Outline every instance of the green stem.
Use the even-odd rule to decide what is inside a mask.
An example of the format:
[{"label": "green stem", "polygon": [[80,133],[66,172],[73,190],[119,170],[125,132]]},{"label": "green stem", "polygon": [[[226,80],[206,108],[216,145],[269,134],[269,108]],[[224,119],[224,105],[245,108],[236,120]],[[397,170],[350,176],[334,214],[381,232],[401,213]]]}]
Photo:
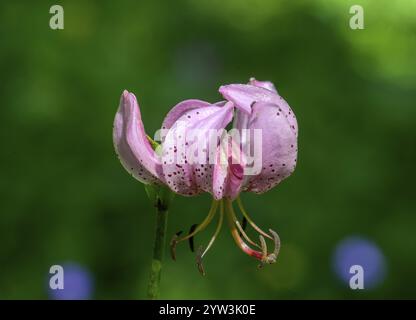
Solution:
[{"label": "green stem", "polygon": [[151,267],[150,277],[148,287],[148,298],[153,300],[157,299],[159,295],[160,287],[161,272],[165,246],[166,240],[166,235],[168,212],[167,207],[159,200],[156,206],[157,208],[156,227],[154,244],[153,253],[153,257]]}]

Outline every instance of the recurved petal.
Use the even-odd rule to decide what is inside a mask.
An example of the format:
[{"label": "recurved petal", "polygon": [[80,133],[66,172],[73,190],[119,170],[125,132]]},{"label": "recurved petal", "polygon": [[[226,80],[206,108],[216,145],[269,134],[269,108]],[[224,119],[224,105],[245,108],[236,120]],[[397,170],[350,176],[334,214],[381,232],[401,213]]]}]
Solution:
[{"label": "recurved petal", "polygon": [[276,93],[277,93],[277,91],[273,83],[269,81],[262,81],[256,80],[253,76],[251,79],[250,77],[249,84],[251,85],[264,88]]},{"label": "recurved petal", "polygon": [[293,131],[297,133],[297,120],[291,108],[283,98],[275,92],[260,86],[240,84],[231,84],[229,85],[221,86],[219,90],[225,99],[234,102],[236,108],[240,110],[236,112],[243,112],[250,115],[252,105],[256,102],[266,102],[275,104],[280,108],[280,112],[286,117]]},{"label": "recurved petal", "polygon": [[191,110],[194,109],[199,108],[206,107],[210,105],[210,103],[200,100],[194,99],[190,99],[181,102],[174,106],[169,112],[166,116],[164,120],[162,125],[162,129],[170,129],[174,123],[186,113]]},{"label": "recurved petal", "polygon": [[238,84],[232,84],[228,85],[224,85],[219,88],[219,91],[226,100],[231,101],[235,104],[235,107],[244,112],[250,115],[251,111],[251,104],[255,101],[255,97],[253,97],[251,92],[250,87],[256,88],[257,87]]},{"label": "recurved petal", "polygon": [[[215,159],[215,149],[218,143],[226,132],[224,130],[227,125],[231,122],[233,114],[233,104],[229,102],[205,119],[196,122],[192,125],[192,129],[196,132],[196,138],[194,141],[193,146],[198,148],[198,156],[192,167],[194,179],[199,188],[206,192],[213,194],[213,174]],[[200,151],[204,152],[200,158],[199,155]],[[189,141],[193,140],[191,136]]]},{"label": "recurved petal", "polygon": [[144,183],[158,183],[163,182],[162,170],[160,162],[158,157],[152,148],[146,136],[138,104],[135,95],[125,90],[121,97],[119,107],[114,120],[113,135],[113,141],[116,152],[124,168],[138,180]]},{"label": "recurved petal", "polygon": [[163,145],[162,157],[164,177],[170,188],[177,193],[185,195],[194,195],[204,191],[212,192],[213,165],[210,162],[210,138],[211,130],[223,129],[231,121],[233,108],[232,103],[228,103],[228,105],[223,107],[212,105],[200,108],[192,108],[182,114],[171,127],[166,136]]},{"label": "recurved petal", "polygon": [[279,106],[271,103],[258,102],[253,105],[252,114],[249,120],[248,129],[261,129],[262,143],[262,168],[260,174],[249,177],[245,183],[245,190],[257,193],[262,193],[274,187],[291,174],[295,170],[297,158],[297,133],[294,132],[288,120],[280,110]]}]

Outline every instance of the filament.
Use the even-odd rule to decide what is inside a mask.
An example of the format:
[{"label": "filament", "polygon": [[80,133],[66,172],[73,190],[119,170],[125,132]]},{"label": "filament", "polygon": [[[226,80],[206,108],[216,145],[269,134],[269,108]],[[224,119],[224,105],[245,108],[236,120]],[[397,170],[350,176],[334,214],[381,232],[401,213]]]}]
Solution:
[{"label": "filament", "polygon": [[253,228],[258,232],[264,236],[272,240],[274,240],[272,236],[271,236],[265,232],[255,224],[248,214],[245,210],[241,201],[240,197],[237,197],[237,203],[239,207],[239,208],[244,216]]},{"label": "filament", "polygon": [[218,222],[217,227],[213,236],[210,240],[210,241],[207,247],[201,255],[201,258],[205,257],[204,256],[208,251],[211,247],[219,233],[223,222],[224,210],[223,202],[221,202],[220,207],[220,214]]},{"label": "filament", "polygon": [[202,275],[205,275],[205,271],[202,263],[202,259],[209,250],[215,241],[221,229],[223,222],[224,212],[224,208],[223,201],[221,201],[220,204],[220,214],[218,219],[218,223],[216,229],[207,246],[204,251],[202,246],[199,247],[197,252],[196,259],[197,265],[199,270]]},{"label": "filament", "polygon": [[225,200],[227,204],[227,211],[226,209],[228,221],[231,231],[231,233],[235,241],[239,248],[247,254],[254,257],[259,260],[263,260],[263,255],[261,252],[254,250],[247,245],[241,238],[235,224],[232,215],[232,206],[231,202],[229,199]]},{"label": "filament", "polygon": [[219,201],[214,200],[213,199],[211,208],[208,214],[202,223],[197,226],[194,231],[183,237],[175,239],[175,242],[178,243],[188,239],[194,236],[201,231],[202,231],[209,225],[216,213]]},{"label": "filament", "polygon": [[205,218],[203,222],[197,226],[194,230],[187,235],[179,238],[179,233],[175,234],[170,243],[171,253],[172,259],[176,261],[176,245],[180,242],[189,239],[193,237],[198,233],[203,230],[209,225],[216,213],[219,201],[213,200],[212,203],[210,210],[208,214]]},{"label": "filament", "polygon": [[228,207],[227,205],[227,209],[228,208],[232,219],[235,224],[246,241],[255,246],[259,248],[261,248],[259,245],[250,239],[244,230],[241,226],[235,214],[234,209],[230,200]]}]

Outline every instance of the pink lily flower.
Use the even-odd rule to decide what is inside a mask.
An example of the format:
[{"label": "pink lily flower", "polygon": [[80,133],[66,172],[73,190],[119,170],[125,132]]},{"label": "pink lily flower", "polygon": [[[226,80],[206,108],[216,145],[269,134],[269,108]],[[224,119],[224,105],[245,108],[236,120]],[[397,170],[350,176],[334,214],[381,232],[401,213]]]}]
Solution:
[{"label": "pink lily flower", "polygon": [[[294,113],[285,100],[279,95],[271,82],[262,82],[251,78],[248,84],[233,84],[221,86],[219,91],[226,100],[213,104],[199,100],[186,100],[173,107],[164,120],[162,126],[162,145],[157,151],[153,149],[145,132],[138,104],[135,96],[127,91],[123,92],[115,119],[113,137],[115,149],[124,168],[140,182],[167,185],[173,192],[187,196],[193,196],[205,192],[211,193],[213,197],[211,208],[207,216],[202,223],[192,226],[190,232],[182,238],[178,232],[171,241],[171,250],[174,260],[176,244],[189,239],[193,251],[193,237],[208,226],[219,211],[218,223],[214,234],[206,248],[199,247],[197,255],[197,264],[201,274],[205,273],[202,264],[202,259],[214,242],[221,228],[225,216],[236,244],[244,252],[260,261],[260,265],[275,263],[280,247],[280,239],[276,232],[270,229],[266,232],[259,228],[248,215],[242,204],[239,194],[244,191],[253,192],[258,194],[268,191],[290,175],[296,167],[298,126]],[[254,173],[249,171],[248,160],[257,140],[252,138],[259,134],[262,149],[253,162],[260,160],[260,167]],[[227,136],[226,128],[234,118],[232,128],[240,134],[240,141],[234,141]],[[247,221],[259,235],[259,242],[251,240],[245,232]],[[233,205],[235,200],[244,218],[241,224],[238,220]],[[267,248],[266,237],[274,242],[274,250],[269,253]],[[211,132],[223,132],[212,139]],[[195,152],[195,146],[200,148]]]}]

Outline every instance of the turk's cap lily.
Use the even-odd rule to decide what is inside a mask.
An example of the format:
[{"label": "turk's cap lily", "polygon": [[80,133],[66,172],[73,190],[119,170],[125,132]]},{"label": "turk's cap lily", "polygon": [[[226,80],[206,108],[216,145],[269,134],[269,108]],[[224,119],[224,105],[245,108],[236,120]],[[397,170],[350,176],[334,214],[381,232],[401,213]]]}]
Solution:
[{"label": "turk's cap lily", "polygon": [[[115,118],[113,138],[116,151],[125,169],[141,182],[148,183],[165,184],[176,193],[187,196],[192,196],[204,192],[210,192],[216,200],[226,197],[234,198],[242,191],[251,191],[257,193],[262,193],[272,188],[292,173],[296,166],[297,148],[297,124],[295,116],[288,104],[278,95],[272,83],[251,79],[249,84],[233,84],[220,87],[220,93],[228,100],[215,104],[193,99],[180,102],[168,113],[162,125],[162,130],[166,131],[161,148],[162,156],[153,149],[145,132],[138,103],[134,94],[124,91],[121,98],[119,108]],[[199,145],[209,143],[207,136],[211,130],[224,130],[234,117],[233,128],[239,130],[245,129],[248,133],[258,130],[261,134],[261,154],[257,158],[261,159],[259,174],[245,175],[245,154],[242,152],[236,162],[229,144],[217,146],[213,153],[215,161],[209,161],[210,154],[199,156],[198,163],[187,161],[187,154],[181,157],[182,161],[170,161],[177,158],[178,150],[182,151],[192,144],[192,137],[187,133],[198,131]],[[243,147],[247,150],[253,149],[255,140],[251,139],[248,146],[238,146],[241,152]],[[181,142],[176,138],[182,134],[184,138]]]},{"label": "turk's cap lily", "polygon": [[[233,236],[238,246],[246,253],[261,261],[261,264],[275,262],[280,246],[280,239],[274,231],[265,232],[255,225],[243,207],[239,195],[243,191],[262,193],[274,187],[291,174],[296,166],[298,125],[293,111],[284,99],[280,96],[272,83],[251,78],[248,84],[233,84],[221,86],[219,91],[225,100],[214,104],[196,99],[182,101],[172,108],[163,121],[162,128],[161,146],[155,151],[145,132],[138,103],[135,95],[124,90],[114,122],[113,140],[115,148],[122,164],[136,179],[146,184],[166,185],[175,193],[187,196],[192,196],[205,192],[211,193],[214,199],[209,214],[203,222],[195,227],[185,236],[176,235],[171,243],[172,254],[174,257],[176,244],[185,240],[191,240],[211,222],[217,212],[220,212],[216,232],[205,250],[198,249],[197,264],[203,273],[201,260],[214,241],[226,216]],[[247,221],[259,234],[259,244],[250,239],[243,229]],[[234,141],[227,136],[227,129],[233,120],[232,129],[240,134],[240,140]],[[234,211],[232,203],[235,198],[244,217],[240,225]],[[268,253],[265,238],[273,240],[275,247],[272,253]],[[260,167],[247,175],[250,160]],[[198,149],[197,155],[198,161],[193,161],[195,142],[196,138]],[[221,132],[212,140],[210,135],[212,131]],[[258,154],[251,155],[252,150],[259,150]],[[253,250],[252,245],[259,249]],[[251,139],[257,135],[258,139]]]}]

